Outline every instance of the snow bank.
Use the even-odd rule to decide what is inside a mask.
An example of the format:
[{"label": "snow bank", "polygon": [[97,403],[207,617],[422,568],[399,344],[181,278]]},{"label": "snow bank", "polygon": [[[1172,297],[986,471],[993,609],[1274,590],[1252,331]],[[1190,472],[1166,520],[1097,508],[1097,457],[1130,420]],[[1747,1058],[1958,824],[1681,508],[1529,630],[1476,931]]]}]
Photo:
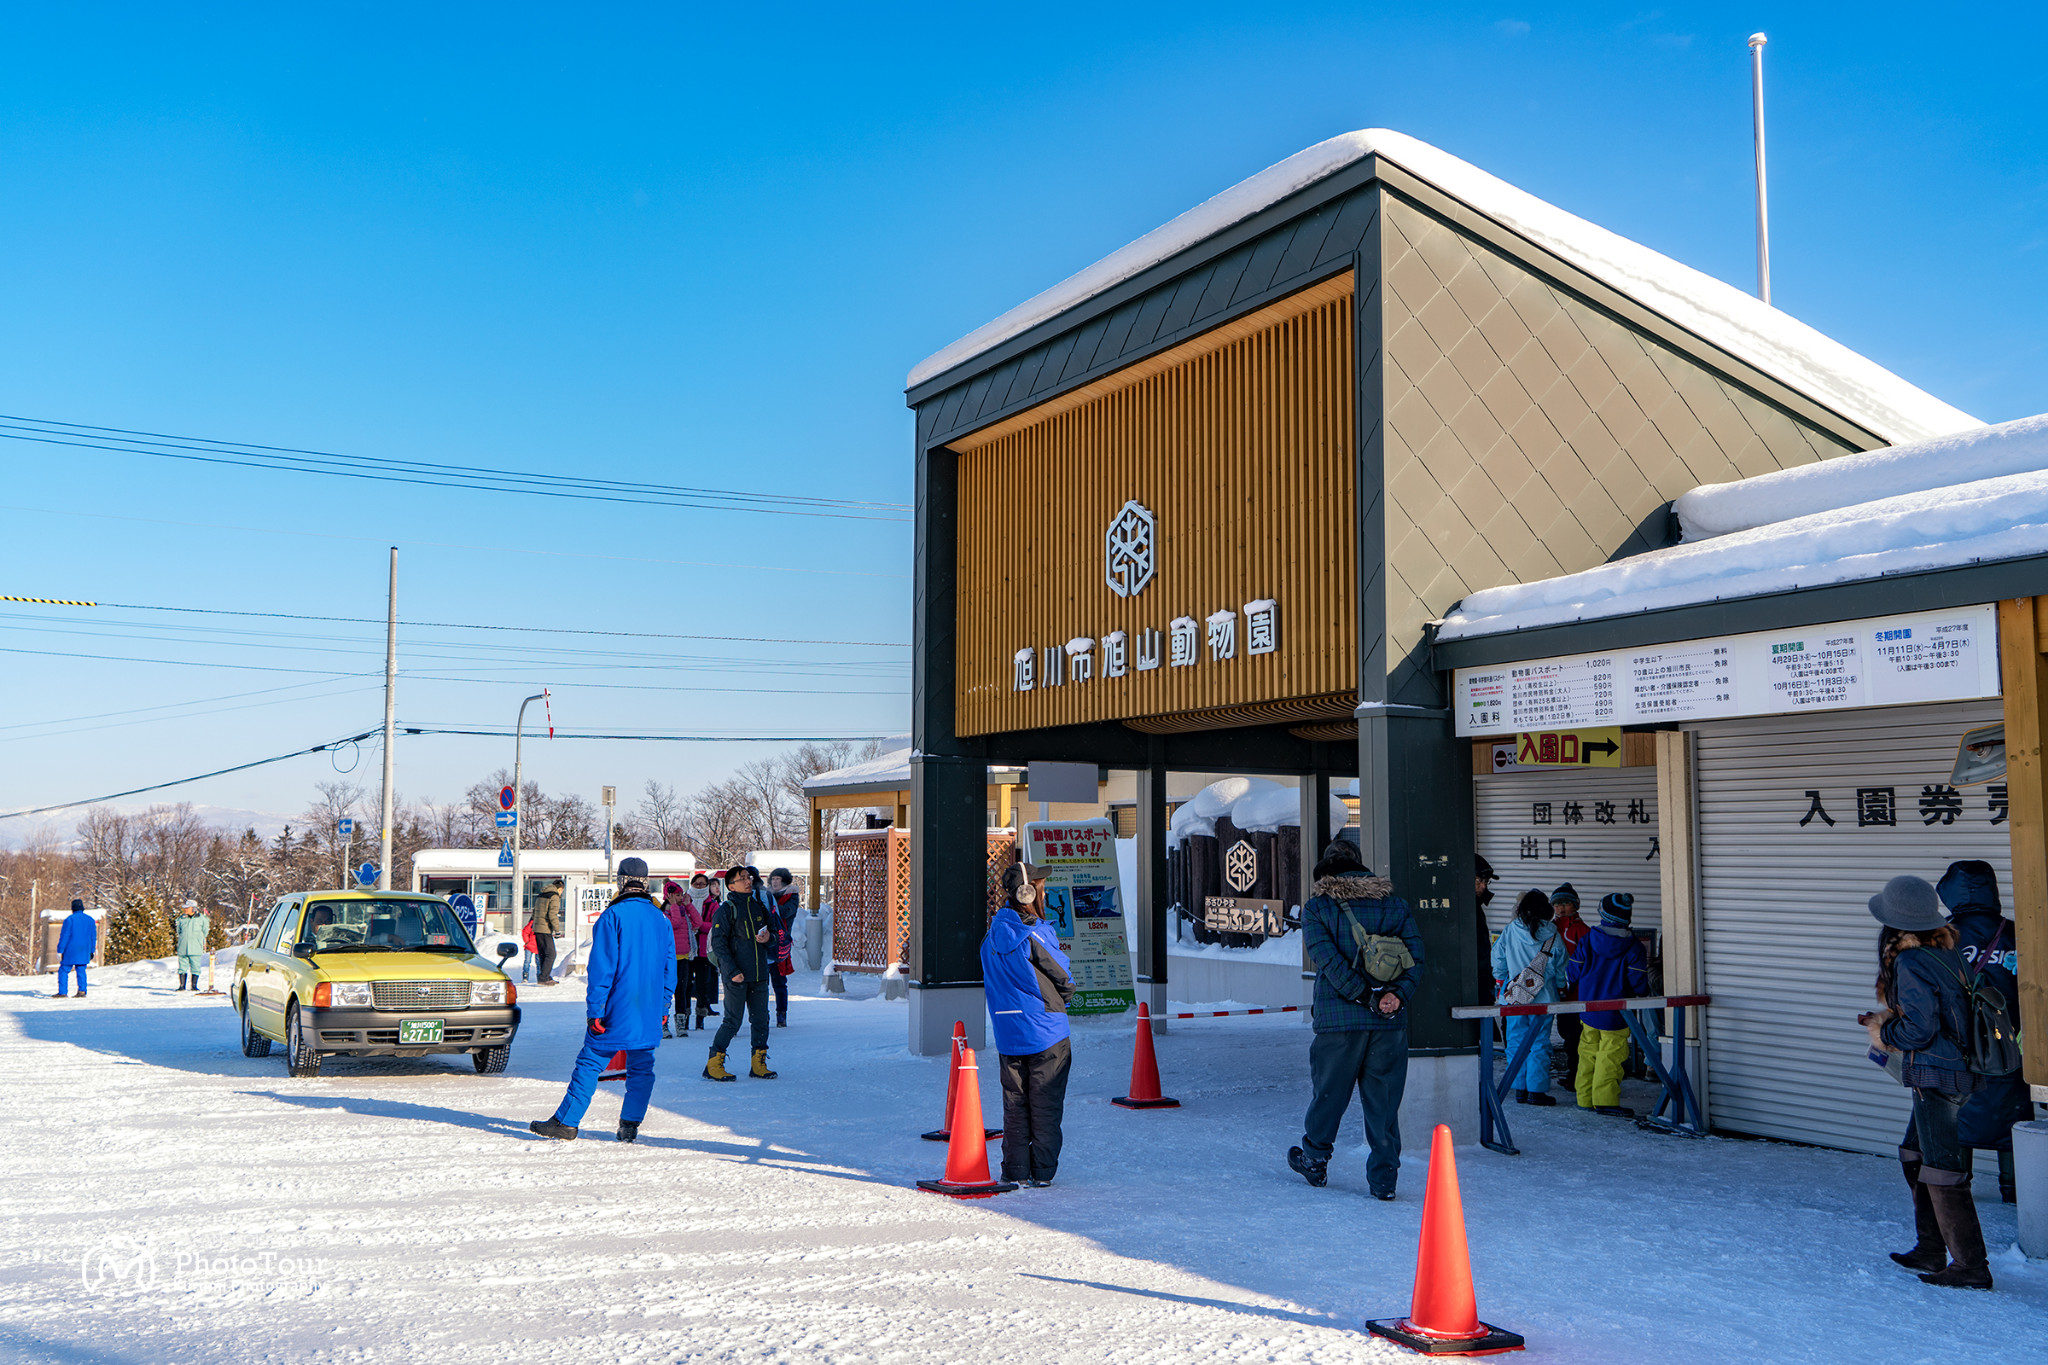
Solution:
[{"label": "snow bank", "polygon": [[1982,423],[1807,326],[1736,288],[1535,197],[1429,144],[1388,129],[1368,129],[1339,135],[1307,148],[1233,186],[954,342],[917,365],[906,378],[911,388],[1009,340],[1368,156],[1379,155],[1683,328],[1896,444],[1975,427]]},{"label": "snow bank", "polygon": [[1668,548],[1567,576],[1480,591],[1467,597],[1440,626],[1437,638],[1448,640],[1693,604],[2048,553],[2048,469],[1898,495]]},{"label": "snow bank", "polygon": [[1734,482],[1701,486],[1679,497],[1674,505],[1688,543],[1884,498],[2021,473],[2048,470],[2048,414],[1842,457]]}]

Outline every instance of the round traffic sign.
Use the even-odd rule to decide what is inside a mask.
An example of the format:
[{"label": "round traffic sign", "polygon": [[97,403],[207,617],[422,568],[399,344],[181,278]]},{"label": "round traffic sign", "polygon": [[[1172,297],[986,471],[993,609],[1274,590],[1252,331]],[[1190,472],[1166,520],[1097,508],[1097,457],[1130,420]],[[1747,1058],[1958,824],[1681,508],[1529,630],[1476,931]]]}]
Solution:
[{"label": "round traffic sign", "polygon": [[466,930],[472,934],[476,932],[478,918],[475,903],[472,897],[466,893],[457,893],[449,898],[450,907],[456,914]]},{"label": "round traffic sign", "polygon": [[508,785],[500,789],[499,798],[501,809],[512,810],[516,804],[516,792],[512,786]]}]

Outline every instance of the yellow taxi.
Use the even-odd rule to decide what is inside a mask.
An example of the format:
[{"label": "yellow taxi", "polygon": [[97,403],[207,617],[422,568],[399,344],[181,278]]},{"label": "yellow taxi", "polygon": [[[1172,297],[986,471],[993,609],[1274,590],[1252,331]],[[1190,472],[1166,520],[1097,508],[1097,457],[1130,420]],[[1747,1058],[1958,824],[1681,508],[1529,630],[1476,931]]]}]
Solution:
[{"label": "yellow taxi", "polygon": [[[520,1019],[515,984],[482,954],[445,898],[375,890],[295,893],[277,901],[256,938],[237,955],[229,1003],[238,1011],[244,1056],[267,1057],[274,1042],[283,1044],[291,1076],[317,1077],[323,1055],[417,1056],[432,1053],[469,1053],[479,1074],[503,1073]],[[500,965],[516,951],[513,943],[498,947]]]}]

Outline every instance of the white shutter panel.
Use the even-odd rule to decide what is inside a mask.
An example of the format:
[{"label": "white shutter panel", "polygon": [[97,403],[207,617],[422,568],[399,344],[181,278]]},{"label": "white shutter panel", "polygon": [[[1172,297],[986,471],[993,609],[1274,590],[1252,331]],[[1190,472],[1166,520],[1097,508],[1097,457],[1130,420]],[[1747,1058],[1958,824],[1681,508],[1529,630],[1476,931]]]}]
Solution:
[{"label": "white shutter panel", "polygon": [[[1658,832],[1655,767],[1630,768],[1530,769],[1475,776],[1475,845],[1500,877],[1486,915],[1494,932],[1504,927],[1521,893],[1533,887],[1547,893],[1567,881],[1580,893],[1582,918],[1589,924],[1598,923],[1597,906],[1603,894],[1626,891],[1634,896],[1634,927],[1659,929],[1661,900],[1658,858],[1653,851]],[[1539,823],[1539,806],[1548,803],[1549,823]],[[1568,823],[1568,806],[1577,806],[1577,823]],[[1612,823],[1603,822],[1604,805],[1611,805]]]},{"label": "white shutter panel", "polygon": [[[1895,1153],[1911,1107],[1908,1094],[1866,1058],[1868,1040],[1855,1015],[1873,1008],[1878,926],[1867,911],[1867,900],[1894,875],[1913,874],[1937,882],[1951,861],[1978,858],[1993,865],[2010,905],[2010,850],[2006,823],[1994,823],[1986,786],[1963,788],[1953,824],[1922,814],[1923,788],[1946,786],[1963,731],[2002,719],[1995,700],[1705,723],[1698,727],[1698,818],[1703,988],[1714,997],[1705,1021],[1715,1127],[1885,1155]],[[1893,792],[1896,825],[1858,824],[1858,789]],[[1817,790],[1832,827],[1817,816],[1800,825],[1813,804],[1808,792]],[[1946,792],[1932,793],[1937,813]]]}]

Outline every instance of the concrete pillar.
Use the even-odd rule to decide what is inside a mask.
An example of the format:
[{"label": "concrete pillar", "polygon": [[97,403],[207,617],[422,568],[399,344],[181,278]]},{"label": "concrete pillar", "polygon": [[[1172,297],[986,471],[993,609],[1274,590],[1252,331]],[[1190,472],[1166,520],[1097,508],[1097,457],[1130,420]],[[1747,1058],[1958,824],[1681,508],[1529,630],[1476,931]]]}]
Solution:
[{"label": "concrete pillar", "polygon": [[2013,1130],[2014,1161],[2018,1206],[2018,1243],[2023,1253],[2032,1258],[2048,1258],[2048,1120],[2017,1123]]},{"label": "concrete pillar", "polygon": [[[1136,998],[1146,1003],[1152,1017],[1154,1034],[1167,1032],[1166,1008],[1168,991],[1169,953],[1166,835],[1167,813],[1166,801],[1167,771],[1162,764],[1136,770],[1136,886],[1132,892],[1132,924]],[[1154,748],[1162,747],[1155,738]]]}]

